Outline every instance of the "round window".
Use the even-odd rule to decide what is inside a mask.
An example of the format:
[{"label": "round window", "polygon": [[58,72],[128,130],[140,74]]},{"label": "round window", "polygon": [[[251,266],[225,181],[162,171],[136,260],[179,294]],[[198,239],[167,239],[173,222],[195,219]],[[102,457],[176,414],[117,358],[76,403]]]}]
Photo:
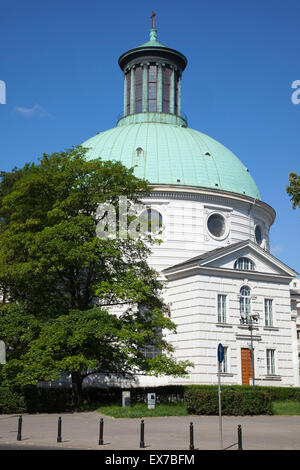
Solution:
[{"label": "round window", "polygon": [[208,229],[211,234],[215,237],[219,238],[223,236],[225,233],[226,227],[225,220],[223,216],[219,214],[213,214],[208,218],[207,225]]},{"label": "round window", "polygon": [[142,213],[139,217],[144,229],[150,233],[156,234],[160,232],[162,228],[163,223],[162,220],[162,216],[158,211],[154,209],[149,208],[142,212]]},{"label": "round window", "polygon": [[261,227],[257,225],[255,228],[255,239],[257,244],[261,245],[262,241],[262,232]]}]

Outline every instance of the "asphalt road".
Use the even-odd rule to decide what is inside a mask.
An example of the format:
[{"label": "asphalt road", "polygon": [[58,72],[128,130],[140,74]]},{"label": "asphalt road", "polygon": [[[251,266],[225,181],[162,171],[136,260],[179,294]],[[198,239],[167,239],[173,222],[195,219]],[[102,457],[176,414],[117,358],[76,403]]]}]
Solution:
[{"label": "asphalt road", "polygon": [[[21,441],[17,441],[18,425],[18,415],[0,415],[0,450],[31,450],[35,449],[52,450],[95,450],[99,451],[134,450],[140,450],[140,419],[116,419],[101,415],[95,412],[68,414],[47,414],[23,415]],[[300,416],[254,416],[232,417],[224,416],[222,422],[223,448],[237,449],[237,430],[239,423],[242,427],[242,444],[244,450],[300,450]],[[187,416],[185,417],[161,417],[144,419],[145,429],[145,451],[161,450],[188,451],[190,442],[190,422],[193,422],[195,450],[220,450],[219,431],[219,420],[217,416]],[[103,445],[99,445],[99,424],[101,416],[104,420]],[[62,419],[62,442],[57,444],[58,424],[59,415]]]}]

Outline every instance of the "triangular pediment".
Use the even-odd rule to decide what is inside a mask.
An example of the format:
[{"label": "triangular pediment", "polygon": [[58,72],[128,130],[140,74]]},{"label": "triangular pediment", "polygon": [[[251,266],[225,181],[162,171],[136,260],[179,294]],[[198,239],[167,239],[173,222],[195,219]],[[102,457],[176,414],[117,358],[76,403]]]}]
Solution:
[{"label": "triangular pediment", "polygon": [[[185,270],[193,267],[230,271],[230,270],[256,273],[270,275],[285,276],[293,278],[299,274],[288,266],[250,240],[246,240],[238,243],[203,253],[200,255],[184,262],[164,270],[165,274],[180,270]],[[245,263],[241,262],[237,264],[237,260],[242,258],[249,260],[249,269],[245,269]]]}]

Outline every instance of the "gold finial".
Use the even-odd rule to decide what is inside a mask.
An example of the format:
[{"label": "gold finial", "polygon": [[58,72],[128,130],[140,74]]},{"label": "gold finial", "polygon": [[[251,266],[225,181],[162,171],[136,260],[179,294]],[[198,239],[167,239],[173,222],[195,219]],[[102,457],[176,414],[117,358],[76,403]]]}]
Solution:
[{"label": "gold finial", "polygon": [[154,13],[153,11],[152,14],[150,18],[152,19],[152,29],[155,29],[154,19],[156,15],[155,11]]}]

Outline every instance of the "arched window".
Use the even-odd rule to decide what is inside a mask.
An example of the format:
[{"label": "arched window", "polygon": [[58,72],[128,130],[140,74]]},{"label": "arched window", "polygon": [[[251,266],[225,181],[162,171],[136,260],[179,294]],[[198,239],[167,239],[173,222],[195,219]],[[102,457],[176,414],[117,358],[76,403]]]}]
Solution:
[{"label": "arched window", "polygon": [[251,309],[251,305],[250,288],[247,286],[242,286],[240,290],[240,315],[242,319],[242,321],[247,323],[247,318],[249,317]]},{"label": "arched window", "polygon": [[241,257],[237,259],[234,265],[234,269],[243,270],[253,270],[255,269],[254,264],[249,258],[243,257]]}]

